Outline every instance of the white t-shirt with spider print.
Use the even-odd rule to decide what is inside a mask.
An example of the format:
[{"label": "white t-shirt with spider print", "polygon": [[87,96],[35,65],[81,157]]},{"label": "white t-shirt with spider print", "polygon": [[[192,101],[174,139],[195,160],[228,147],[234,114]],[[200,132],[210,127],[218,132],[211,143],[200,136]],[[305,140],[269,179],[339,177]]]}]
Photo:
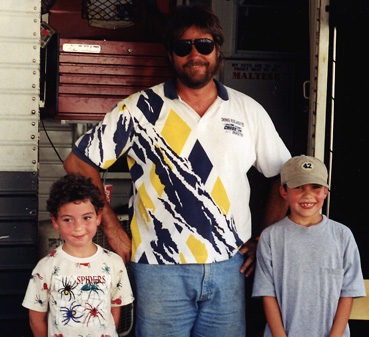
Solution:
[{"label": "white t-shirt with spider print", "polygon": [[44,312],[49,311],[48,320],[48,336],[81,336],[85,337],[118,336],[111,312],[111,306],[122,306],[133,302],[133,296],[126,269],[122,259],[116,254],[97,245],[97,252],[89,258],[76,258],[66,253],[61,246],[47,256],[40,260],[32,273],[22,306],[35,311]]}]

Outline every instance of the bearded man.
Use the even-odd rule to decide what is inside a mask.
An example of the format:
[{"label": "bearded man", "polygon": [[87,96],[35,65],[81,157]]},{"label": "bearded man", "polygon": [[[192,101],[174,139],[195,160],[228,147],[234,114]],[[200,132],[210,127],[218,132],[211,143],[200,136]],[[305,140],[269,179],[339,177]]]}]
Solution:
[{"label": "bearded man", "polygon": [[[267,178],[278,177],[281,168],[290,156],[268,115],[260,105],[248,96],[225,86],[213,78],[222,66],[221,46],[223,42],[223,31],[219,20],[208,8],[184,6],[176,9],[171,18],[166,37],[166,46],[175,76],[171,80],[135,94],[119,103],[101,122],[77,141],[64,166],[68,173],[78,172],[91,178],[102,189],[98,168],[107,168],[123,155],[127,157],[133,184],[130,206],[131,241],[120,225],[108,204],[104,207],[102,227],[110,245],[126,262],[130,261],[136,300],[136,336],[171,336],[175,337],[204,336],[218,337],[231,336],[245,336],[245,278],[254,270],[255,244],[251,237],[251,217],[249,207],[250,189],[246,174],[253,165]],[[277,178],[272,185],[267,225],[285,217],[287,209],[286,202],[278,195],[279,182]]]}]

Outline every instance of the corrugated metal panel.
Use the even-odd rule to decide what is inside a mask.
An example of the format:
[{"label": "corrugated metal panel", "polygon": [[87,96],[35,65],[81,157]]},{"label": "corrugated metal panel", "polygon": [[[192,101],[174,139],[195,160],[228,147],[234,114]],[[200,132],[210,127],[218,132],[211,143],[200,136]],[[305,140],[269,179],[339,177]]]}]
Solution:
[{"label": "corrugated metal panel", "polygon": [[27,312],[21,305],[31,272],[38,260],[37,247],[37,216],[38,198],[37,194],[38,188],[38,178],[36,172],[16,172],[12,171],[8,172],[2,171],[0,174],[0,280],[0,327],[1,335],[18,336],[30,336],[28,323]]},{"label": "corrugated metal panel", "polygon": [[0,334],[5,336],[31,336],[27,311],[21,305],[31,272],[38,260],[37,247],[38,174],[38,133],[40,77],[40,32],[41,0],[23,0],[22,2],[16,1],[0,1],[0,8],[0,152],[1,156],[0,167],[0,306]]},{"label": "corrugated metal panel", "polygon": [[15,1],[2,1],[0,5],[0,109],[0,151],[2,158],[0,165],[0,171],[37,171],[38,157],[37,153],[38,139],[39,84],[40,72],[40,21],[41,5],[40,0],[24,0],[21,6]]}]

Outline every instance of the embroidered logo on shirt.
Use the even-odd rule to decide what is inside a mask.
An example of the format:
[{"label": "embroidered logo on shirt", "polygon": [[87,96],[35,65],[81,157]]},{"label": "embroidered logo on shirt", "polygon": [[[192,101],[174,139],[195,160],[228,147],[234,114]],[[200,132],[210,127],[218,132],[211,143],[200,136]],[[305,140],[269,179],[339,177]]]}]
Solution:
[{"label": "embroidered logo on shirt", "polygon": [[224,125],[224,129],[226,133],[230,133],[238,136],[243,137],[243,131],[244,123],[233,119],[227,118],[222,118],[222,121]]}]

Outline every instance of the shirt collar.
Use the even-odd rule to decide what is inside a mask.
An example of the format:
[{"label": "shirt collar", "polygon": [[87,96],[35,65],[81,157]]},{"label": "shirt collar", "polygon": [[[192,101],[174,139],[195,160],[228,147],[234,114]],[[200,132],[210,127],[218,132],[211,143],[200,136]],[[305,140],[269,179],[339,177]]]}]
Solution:
[{"label": "shirt collar", "polygon": [[[174,99],[178,99],[178,96],[175,85],[175,78],[172,78],[164,83],[164,93],[167,98],[174,100]],[[215,79],[214,80],[214,81],[216,85],[218,93],[218,96],[226,102],[229,98],[227,91],[224,85],[220,82]]]}]

